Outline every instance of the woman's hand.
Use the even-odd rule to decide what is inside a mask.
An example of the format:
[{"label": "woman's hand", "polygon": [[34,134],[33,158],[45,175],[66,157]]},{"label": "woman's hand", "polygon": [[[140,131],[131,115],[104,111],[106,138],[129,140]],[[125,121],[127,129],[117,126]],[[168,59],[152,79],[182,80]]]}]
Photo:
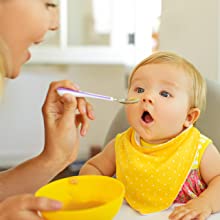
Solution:
[{"label": "woman's hand", "polygon": [[94,119],[93,110],[91,105],[83,98],[76,98],[72,95],[66,94],[61,97],[58,95],[56,89],[59,87],[63,87],[73,89],[78,89],[78,87],[71,82],[66,80],[67,81],[60,81],[51,83],[45,102],[42,109],[43,113],[45,129],[45,148],[43,153],[47,154],[47,157],[54,158],[60,160],[60,159],[65,163],[64,167],[75,160],[77,156],[78,150],[79,140],[79,136],[78,127],[81,126],[80,133],[82,136],[86,135],[89,126],[88,119]]},{"label": "woman's hand", "polygon": [[39,211],[54,211],[59,209],[63,206],[60,202],[41,197],[35,197],[34,195],[30,194],[24,194],[22,195],[10,197],[6,199],[0,203],[0,219],[3,220],[42,220],[43,218],[39,216]]},{"label": "woman's hand", "polygon": [[[0,173],[0,186],[7,186],[0,193],[0,201],[5,199],[9,196],[26,193],[32,193],[47,183],[77,158],[79,142],[79,137],[78,126],[81,125],[80,134],[85,135],[88,128],[88,118],[93,119],[92,108],[84,99],[77,99],[71,95],[65,95],[61,97],[57,94],[56,89],[59,87],[78,89],[74,84],[68,81],[61,81],[59,82],[55,82],[51,84],[43,107],[43,113],[45,129],[45,145],[43,150],[40,154],[33,158],[24,162],[16,167]],[[76,116],[76,109],[80,113]]]},{"label": "woman's hand", "polygon": [[211,205],[210,205],[208,200],[202,197],[198,197],[198,198],[193,199],[188,202],[184,205],[179,206],[174,208],[174,210],[169,217],[169,219],[174,220],[190,220],[195,219],[204,220],[208,218],[211,215],[212,211]]}]

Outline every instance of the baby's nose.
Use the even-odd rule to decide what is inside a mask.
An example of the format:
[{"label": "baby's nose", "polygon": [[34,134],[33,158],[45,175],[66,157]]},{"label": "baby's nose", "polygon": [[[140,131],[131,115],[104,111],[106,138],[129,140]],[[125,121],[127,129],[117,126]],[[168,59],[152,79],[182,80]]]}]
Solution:
[{"label": "baby's nose", "polygon": [[153,97],[152,96],[148,94],[149,95],[145,95],[142,99],[143,102],[147,102],[152,104],[153,102]]}]

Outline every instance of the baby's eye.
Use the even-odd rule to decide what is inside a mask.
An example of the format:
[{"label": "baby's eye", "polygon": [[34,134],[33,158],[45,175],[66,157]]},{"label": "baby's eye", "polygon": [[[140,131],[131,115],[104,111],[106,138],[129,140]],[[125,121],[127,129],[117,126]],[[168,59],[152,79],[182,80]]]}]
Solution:
[{"label": "baby's eye", "polygon": [[137,93],[143,93],[144,91],[144,89],[139,87],[137,88],[136,89]]},{"label": "baby's eye", "polygon": [[169,92],[165,91],[161,91],[160,94],[161,96],[166,97],[171,97],[171,94]]}]

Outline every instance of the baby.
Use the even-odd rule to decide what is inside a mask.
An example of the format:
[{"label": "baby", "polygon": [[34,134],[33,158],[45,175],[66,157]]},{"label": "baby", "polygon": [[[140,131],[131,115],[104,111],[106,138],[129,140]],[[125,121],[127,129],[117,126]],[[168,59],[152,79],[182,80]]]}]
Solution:
[{"label": "baby", "polygon": [[171,219],[191,219],[198,218],[202,220],[207,218],[210,214],[220,211],[220,155],[210,139],[200,133],[200,131],[193,126],[199,117],[202,109],[204,109],[206,100],[206,86],[205,81],[201,75],[192,64],[183,58],[171,52],[156,52],[144,60],[135,67],[130,77],[129,81],[128,98],[132,97],[139,98],[139,102],[135,104],[125,105],[126,113],[130,128],[122,133],[117,135],[116,138],[109,142],[102,152],[89,160],[81,169],[80,175],[94,174],[111,176],[115,175],[125,185],[126,191],[125,199],[131,207],[143,214],[160,211],[168,208],[174,203],[183,203],[184,205],[176,207],[169,217]]}]

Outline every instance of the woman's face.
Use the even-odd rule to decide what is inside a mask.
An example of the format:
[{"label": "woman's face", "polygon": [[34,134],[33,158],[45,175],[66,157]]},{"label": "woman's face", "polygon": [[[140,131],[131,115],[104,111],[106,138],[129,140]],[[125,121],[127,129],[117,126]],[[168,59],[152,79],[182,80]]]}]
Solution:
[{"label": "woman's face", "polygon": [[11,68],[7,69],[7,77],[11,78],[15,78],[19,75],[20,69],[23,64],[30,59],[31,55],[28,48],[34,44],[37,44],[43,41],[45,33],[49,30],[56,30],[58,27],[58,13],[53,1],[51,0],[0,0],[0,37],[3,42],[6,43],[10,59],[9,61]]}]

